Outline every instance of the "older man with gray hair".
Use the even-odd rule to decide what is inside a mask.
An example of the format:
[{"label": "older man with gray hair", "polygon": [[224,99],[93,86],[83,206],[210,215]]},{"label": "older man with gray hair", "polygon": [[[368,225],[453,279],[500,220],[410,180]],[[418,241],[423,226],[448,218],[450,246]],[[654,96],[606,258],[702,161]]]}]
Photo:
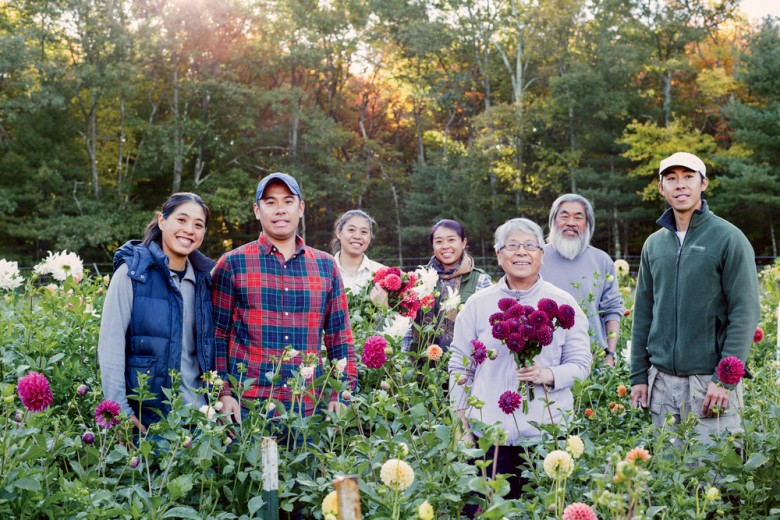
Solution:
[{"label": "older man with gray hair", "polygon": [[544,279],[571,294],[582,307],[588,317],[591,336],[604,351],[604,364],[614,367],[620,320],[623,314],[623,303],[619,292],[614,263],[607,253],[590,245],[595,226],[594,212],[589,201],[580,195],[570,193],[558,197],[552,205],[549,217],[549,235],[544,249],[545,261],[540,272]]}]

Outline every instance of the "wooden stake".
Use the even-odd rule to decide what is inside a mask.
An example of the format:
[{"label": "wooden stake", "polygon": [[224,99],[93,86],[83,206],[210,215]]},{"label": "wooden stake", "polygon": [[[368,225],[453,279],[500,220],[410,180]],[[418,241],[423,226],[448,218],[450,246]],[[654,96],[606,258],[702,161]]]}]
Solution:
[{"label": "wooden stake", "polygon": [[337,492],[339,513],[339,520],[361,520],[360,497],[358,482],[356,474],[349,476],[340,476],[335,478],[333,484]]},{"label": "wooden stake", "polygon": [[263,487],[262,496],[264,503],[261,511],[263,520],[279,520],[278,481],[278,451],[276,437],[263,437],[261,447],[262,475],[262,483]]}]

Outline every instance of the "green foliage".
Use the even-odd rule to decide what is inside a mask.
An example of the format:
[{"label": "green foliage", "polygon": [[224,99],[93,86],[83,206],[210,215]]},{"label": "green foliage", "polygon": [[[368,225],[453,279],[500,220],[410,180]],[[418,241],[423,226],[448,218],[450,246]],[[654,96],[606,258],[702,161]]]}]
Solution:
[{"label": "green foliage", "polygon": [[[323,410],[307,418],[272,401],[279,413],[274,421],[265,405],[252,410],[240,427],[224,423],[215,410],[195,410],[182,405],[176,373],[173,388],[165,392],[173,410],[140,438],[133,435],[127,421],[108,431],[95,425],[94,408],[102,400],[95,352],[106,279],[90,276],[78,283],[71,278],[60,284],[34,277],[16,291],[6,292],[0,306],[0,348],[3,377],[0,386],[0,513],[3,517],[116,518],[256,518],[262,514],[264,500],[262,438],[277,434],[279,455],[279,491],[275,498],[283,511],[301,510],[305,517],[322,518],[321,503],[337,475],[354,474],[359,478],[362,513],[369,518],[411,518],[425,499],[434,507],[436,518],[459,518],[466,501],[480,503],[483,518],[549,518],[569,503],[582,502],[594,506],[601,518],[655,517],[704,519],[714,514],[735,519],[774,518],[780,504],[780,388],[775,381],[778,368],[775,349],[780,265],[761,273],[763,340],[754,345],[748,367],[754,377],[745,383],[744,434],[722,435],[710,447],[696,441],[689,421],[676,430],[655,430],[645,412],[631,408],[626,386],[629,374],[625,356],[631,323],[630,314],[622,321],[616,368],[608,369],[597,356],[590,379],[574,383],[574,408],[561,424],[542,426],[543,436],[525,443],[528,463],[522,475],[529,480],[521,500],[508,500],[506,477],[494,474],[483,453],[506,433],[478,423],[484,434],[474,448],[458,442],[459,421],[451,414],[445,389],[447,356],[436,362],[400,351],[401,336],[388,336],[392,353],[382,368],[370,369],[360,364],[358,390],[352,394],[347,410],[339,415]],[[350,315],[359,352],[368,336],[378,334],[395,312],[370,303],[366,290],[350,296]],[[16,379],[33,369],[45,374],[52,385],[54,404],[42,413],[25,413],[15,394]],[[295,372],[287,382],[299,400],[308,394],[320,406],[344,389],[332,365],[325,363],[312,381]],[[406,461],[414,472],[414,482],[407,490],[395,491],[383,484],[380,467],[392,457]],[[574,454],[572,473],[555,479],[547,475],[543,461],[555,449]],[[207,374],[206,400],[214,407],[222,382],[213,374]],[[650,453],[649,461],[625,462],[628,452],[640,445]],[[620,275],[629,311],[633,278]],[[570,435],[577,435],[585,446],[581,456],[568,444]],[[251,382],[242,377],[230,383],[241,394]],[[75,391],[82,382],[92,388],[82,397]],[[96,436],[92,445],[81,439],[87,430]],[[136,398],[143,400],[148,392],[143,382]]]}]

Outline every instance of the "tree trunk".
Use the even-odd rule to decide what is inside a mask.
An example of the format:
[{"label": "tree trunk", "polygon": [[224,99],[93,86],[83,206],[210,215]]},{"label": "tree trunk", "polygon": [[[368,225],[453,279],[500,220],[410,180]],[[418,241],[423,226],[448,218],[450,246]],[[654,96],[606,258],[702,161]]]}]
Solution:
[{"label": "tree trunk", "polygon": [[612,218],[612,231],[614,235],[614,255],[616,259],[621,258],[620,239],[619,226],[619,215],[618,210],[616,205],[613,205]]},{"label": "tree trunk", "polygon": [[123,167],[124,163],[124,153],[125,131],[124,122],[125,124],[125,100],[123,95],[120,101],[120,119],[119,124],[120,128],[119,137],[117,159],[117,170],[116,174],[117,182],[117,194],[122,201],[124,175]]},{"label": "tree trunk", "polygon": [[667,70],[663,75],[663,90],[664,96],[663,103],[664,123],[664,127],[668,127],[672,118],[672,85],[673,73],[671,70]]},{"label": "tree trunk", "polygon": [[183,132],[180,119],[181,117],[179,106],[178,62],[178,55],[174,51],[173,58],[173,101],[174,123],[174,151],[173,172],[172,193],[180,192],[182,178],[183,160],[182,156],[183,152]]},{"label": "tree trunk", "polygon": [[90,161],[91,179],[93,194],[96,198],[100,196],[100,190],[97,166],[96,150],[97,146],[97,131],[96,133],[97,118],[96,114],[97,110],[97,104],[91,92],[90,95],[90,109],[88,119],[88,130],[87,147]]}]

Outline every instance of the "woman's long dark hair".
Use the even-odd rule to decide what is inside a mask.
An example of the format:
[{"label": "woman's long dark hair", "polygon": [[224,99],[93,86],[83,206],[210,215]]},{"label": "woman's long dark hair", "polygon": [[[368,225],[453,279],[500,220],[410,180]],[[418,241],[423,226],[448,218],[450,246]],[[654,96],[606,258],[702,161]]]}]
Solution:
[{"label": "woman's long dark hair", "polygon": [[207,227],[210,215],[208,207],[201,197],[196,194],[188,192],[179,192],[171,195],[162,206],[161,211],[156,212],[153,218],[146,228],[144,234],[143,243],[148,246],[152,242],[162,243],[162,232],[159,227],[158,223],[158,219],[161,214],[165,220],[180,206],[189,202],[193,202],[199,205],[203,210],[205,217],[205,224]]}]

